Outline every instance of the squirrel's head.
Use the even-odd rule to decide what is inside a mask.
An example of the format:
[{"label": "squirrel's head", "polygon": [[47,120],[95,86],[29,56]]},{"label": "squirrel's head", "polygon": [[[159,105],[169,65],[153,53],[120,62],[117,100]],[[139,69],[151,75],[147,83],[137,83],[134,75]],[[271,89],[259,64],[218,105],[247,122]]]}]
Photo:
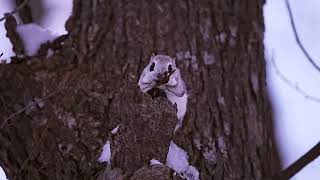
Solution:
[{"label": "squirrel's head", "polygon": [[163,83],[168,80],[171,75],[175,70],[176,68],[175,59],[170,57],[171,56],[163,55],[152,55],[152,58],[151,56],[150,61],[148,67],[147,67],[149,72],[155,75],[155,77],[157,77],[159,81],[164,81]]}]

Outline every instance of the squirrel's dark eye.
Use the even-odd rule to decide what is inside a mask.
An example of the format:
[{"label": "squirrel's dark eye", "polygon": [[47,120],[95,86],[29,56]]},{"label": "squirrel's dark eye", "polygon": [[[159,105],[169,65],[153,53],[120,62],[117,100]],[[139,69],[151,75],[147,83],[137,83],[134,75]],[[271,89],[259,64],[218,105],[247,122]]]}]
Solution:
[{"label": "squirrel's dark eye", "polygon": [[150,72],[154,70],[155,64],[154,62],[153,62],[150,67]]},{"label": "squirrel's dark eye", "polygon": [[168,67],[168,71],[171,72],[172,72],[172,66],[170,64]]}]

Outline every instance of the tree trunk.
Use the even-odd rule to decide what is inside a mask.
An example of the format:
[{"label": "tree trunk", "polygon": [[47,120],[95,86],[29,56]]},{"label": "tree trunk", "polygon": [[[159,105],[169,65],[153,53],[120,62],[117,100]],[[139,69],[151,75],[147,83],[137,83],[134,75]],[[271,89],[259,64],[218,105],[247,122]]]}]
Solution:
[{"label": "tree trunk", "polygon": [[[155,158],[164,163],[171,138],[189,154],[189,163],[199,170],[201,179],[265,179],[281,169],[273,133],[272,110],[268,98],[263,43],[264,29],[262,7],[265,1],[231,1],[227,0],[205,1],[180,0],[176,1],[98,1],[74,0],[73,13],[65,25],[69,33],[68,37],[42,47],[37,57],[25,57],[16,64],[2,65],[0,69],[0,121],[2,125],[0,135],[0,163],[8,175],[10,180],[17,179],[150,179],[177,179],[166,166],[149,166],[149,160]],[[187,112],[182,127],[173,135],[176,120],[174,107],[164,98],[152,98],[139,92],[137,83],[143,68],[147,63],[152,53],[163,53],[177,58],[177,64],[186,83],[189,95]],[[97,161],[102,147],[107,140],[111,141],[111,167]],[[49,47],[55,50],[54,55],[48,59],[44,54]],[[115,136],[109,132],[119,124],[120,129]],[[14,42],[14,46],[21,46],[21,43]],[[22,52],[21,47],[14,47]]]}]

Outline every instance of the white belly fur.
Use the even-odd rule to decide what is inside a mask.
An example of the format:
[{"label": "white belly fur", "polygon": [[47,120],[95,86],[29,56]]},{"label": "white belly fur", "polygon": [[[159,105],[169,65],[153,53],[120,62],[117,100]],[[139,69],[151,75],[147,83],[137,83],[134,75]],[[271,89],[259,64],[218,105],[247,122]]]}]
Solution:
[{"label": "white belly fur", "polygon": [[173,103],[171,104],[177,104],[177,115],[178,121],[175,128],[175,131],[180,127],[182,126],[182,122],[187,109],[187,99],[188,97],[186,92],[182,97],[178,97],[169,92],[166,93],[168,99]]}]

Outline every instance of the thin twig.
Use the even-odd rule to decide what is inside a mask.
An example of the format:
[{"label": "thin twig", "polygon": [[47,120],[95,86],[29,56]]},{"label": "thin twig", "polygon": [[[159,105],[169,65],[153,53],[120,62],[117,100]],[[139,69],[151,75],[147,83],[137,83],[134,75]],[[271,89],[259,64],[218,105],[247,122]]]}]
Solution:
[{"label": "thin twig", "polygon": [[12,15],[16,13],[21,10],[24,6],[28,4],[29,0],[24,0],[19,6],[15,8],[12,12],[8,13],[5,14],[4,17],[1,18],[0,21],[2,21],[6,19],[7,17]]},{"label": "thin twig", "polygon": [[46,96],[39,101],[35,101],[22,108],[16,112],[12,114],[7,118],[3,121],[0,127],[1,130],[9,120],[16,116],[20,114],[29,108],[36,105],[40,102],[42,102],[48,99],[54,95],[60,92],[61,90],[62,89],[55,91]]},{"label": "thin twig", "polygon": [[320,102],[320,98],[313,96],[309,95],[306,91],[299,87],[298,84],[291,81],[279,70],[275,62],[273,57],[269,58],[270,62],[276,73],[281,80],[291,88],[296,91],[307,99],[317,102]]},{"label": "thin twig", "polygon": [[169,72],[165,72],[164,77],[165,78],[163,78],[158,81],[157,82],[157,86],[160,85],[167,83],[168,83],[169,80],[171,75],[176,71],[174,70],[173,70]]},{"label": "thin twig", "polygon": [[309,62],[313,65],[313,67],[319,71],[320,73],[320,68],[311,57],[307,51],[304,47],[299,37],[294,20],[293,16],[289,2],[289,0],[284,1],[286,2],[286,6],[289,13],[290,21],[292,28],[294,33],[295,39],[298,45],[304,54],[307,58]]},{"label": "thin twig", "polygon": [[285,179],[289,179],[311,162],[317,158],[320,154],[320,142],[318,142],[314,147],[305,154],[292,164],[290,166],[283,170],[273,178],[272,179],[280,180]]}]

